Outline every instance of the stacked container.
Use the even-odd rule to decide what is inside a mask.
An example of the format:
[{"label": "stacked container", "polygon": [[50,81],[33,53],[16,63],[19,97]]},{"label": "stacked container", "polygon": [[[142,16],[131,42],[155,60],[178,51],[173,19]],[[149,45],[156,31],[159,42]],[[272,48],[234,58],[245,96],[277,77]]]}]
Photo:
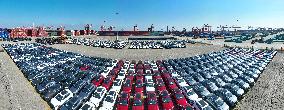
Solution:
[{"label": "stacked container", "polygon": [[5,39],[9,38],[9,31],[8,33],[7,29],[4,29],[0,28],[0,38]]}]

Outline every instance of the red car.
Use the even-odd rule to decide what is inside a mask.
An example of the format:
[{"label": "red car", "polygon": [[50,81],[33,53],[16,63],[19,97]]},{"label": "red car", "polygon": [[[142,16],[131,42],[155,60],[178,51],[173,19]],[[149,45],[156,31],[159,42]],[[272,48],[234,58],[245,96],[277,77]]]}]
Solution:
[{"label": "red car", "polygon": [[85,71],[89,69],[91,67],[87,66],[81,66],[80,69],[81,71]]},{"label": "red car", "polygon": [[161,60],[157,60],[156,63],[158,65],[162,64],[162,61]]},{"label": "red car", "polygon": [[186,108],[186,107],[188,104],[186,99],[182,93],[176,93],[172,95],[174,96],[174,98],[177,103],[177,104],[180,108],[178,109],[182,109]]},{"label": "red car", "polygon": [[158,91],[162,91],[166,90],[166,87],[164,83],[162,78],[160,78],[156,80],[156,86],[158,90]]},{"label": "red car", "polygon": [[94,78],[94,80],[92,80],[93,85],[95,85],[97,87],[103,82],[104,78],[104,76],[100,75],[96,75]]},{"label": "red car", "polygon": [[116,80],[115,79],[117,75],[114,71],[111,71],[108,75],[108,77],[112,77],[112,80]]},{"label": "red car", "polygon": [[174,108],[174,106],[171,98],[169,94],[164,94],[162,95],[161,96],[161,101],[163,110],[173,110]]},{"label": "red car", "polygon": [[122,91],[127,92],[125,93],[130,93],[132,88],[132,81],[130,79],[126,78],[125,83],[124,83]]},{"label": "red car", "polygon": [[166,81],[166,83],[170,90],[175,89],[173,88],[177,88],[177,86],[174,80],[170,77],[171,78],[167,78]]},{"label": "red car", "polygon": [[150,69],[152,67],[148,64],[145,64],[144,67],[144,69]]},{"label": "red car", "polygon": [[194,110],[194,108],[189,104],[183,109],[186,110]]},{"label": "red car", "polygon": [[138,64],[137,67],[137,69],[144,69],[144,65],[142,64]]},{"label": "red car", "polygon": [[111,85],[112,85],[113,81],[111,76],[107,76],[109,77],[105,78],[102,84],[102,86],[106,88],[106,90],[109,90]]},{"label": "red car", "polygon": [[162,71],[166,70],[166,68],[162,66],[159,66],[159,70]]},{"label": "red car", "polygon": [[129,74],[126,78],[131,80],[132,82],[134,78],[134,74]]},{"label": "red car", "polygon": [[137,74],[135,77],[136,77],[136,80],[143,80],[144,78],[144,76],[142,75]]},{"label": "red car", "polygon": [[139,80],[136,80],[135,90],[136,94],[137,92],[141,93],[139,92],[143,93],[144,86],[143,85],[143,80],[141,79],[137,79]]},{"label": "red car", "polygon": [[136,74],[143,75],[144,73],[143,69],[137,69]]},{"label": "red car", "polygon": [[161,74],[163,75],[162,76],[164,79],[171,78],[171,77],[170,73],[166,72]]},{"label": "red car", "polygon": [[149,92],[147,96],[147,100],[148,110],[159,110],[158,101],[156,97],[156,96],[155,92]]},{"label": "red car", "polygon": [[142,93],[135,93],[134,97],[133,102],[132,110],[144,110],[143,98],[141,97],[143,96]]},{"label": "red car", "polygon": [[118,100],[117,106],[117,110],[128,110],[129,104],[129,100],[130,102],[129,97],[129,93],[123,92],[121,92],[120,98]]},{"label": "red car", "polygon": [[162,78],[159,72],[155,73],[154,72],[153,78],[156,79]]}]

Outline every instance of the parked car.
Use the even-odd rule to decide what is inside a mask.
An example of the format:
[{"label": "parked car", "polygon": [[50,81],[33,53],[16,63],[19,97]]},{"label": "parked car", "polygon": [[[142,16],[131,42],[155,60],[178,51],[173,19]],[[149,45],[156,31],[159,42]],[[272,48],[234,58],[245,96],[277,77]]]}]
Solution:
[{"label": "parked car", "polygon": [[73,97],[73,93],[68,89],[65,89],[59,93],[53,98],[52,98],[50,102],[54,108],[54,109],[58,110],[57,109],[68,100]]},{"label": "parked car", "polygon": [[211,93],[212,94],[210,94],[206,96],[206,100],[214,109],[219,110],[229,110],[229,106],[219,97]]},{"label": "parked car", "polygon": [[139,92],[134,94],[132,109],[135,110],[144,110],[144,104],[142,96],[143,98],[143,94]]},{"label": "parked car", "polygon": [[96,108],[98,108],[100,104],[100,101],[101,103],[107,91],[104,87],[100,86],[98,87],[97,87],[95,91],[93,93],[90,99],[89,98],[89,102],[93,103],[94,104]]},{"label": "parked car", "polygon": [[119,98],[117,102],[117,110],[127,110],[129,108],[130,102],[129,93],[128,93],[122,91]]},{"label": "parked car", "polygon": [[222,98],[230,107],[234,107],[238,100],[236,96],[231,93],[231,92],[226,89],[221,88],[219,89],[216,91],[215,90],[215,95],[216,95]]},{"label": "parked car", "polygon": [[117,93],[114,91],[109,91],[105,97],[103,103],[102,102],[102,107],[98,108],[101,110],[112,110],[115,104],[117,97]]},{"label": "parked car", "polygon": [[148,110],[159,110],[158,100],[156,96],[155,92],[148,92],[147,95],[147,102]]}]

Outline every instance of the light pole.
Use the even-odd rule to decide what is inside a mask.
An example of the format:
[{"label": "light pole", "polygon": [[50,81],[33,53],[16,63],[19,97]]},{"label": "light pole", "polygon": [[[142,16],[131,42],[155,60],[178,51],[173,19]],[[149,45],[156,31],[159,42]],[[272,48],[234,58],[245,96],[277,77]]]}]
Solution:
[{"label": "light pole", "polygon": [[[117,33],[116,40],[118,40],[118,29],[117,31],[116,35]],[[117,12],[114,14],[118,15],[120,13]]]}]

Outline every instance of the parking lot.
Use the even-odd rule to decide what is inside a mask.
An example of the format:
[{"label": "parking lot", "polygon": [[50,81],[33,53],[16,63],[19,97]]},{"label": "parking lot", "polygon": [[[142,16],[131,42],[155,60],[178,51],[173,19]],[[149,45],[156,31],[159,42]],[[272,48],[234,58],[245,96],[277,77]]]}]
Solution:
[{"label": "parking lot", "polygon": [[283,81],[284,75],[283,73],[284,69],[284,53],[279,52],[274,58],[272,62],[269,64],[267,68],[260,77],[258,81],[256,82],[254,87],[248,92],[237,106],[235,109],[237,110],[239,109],[243,110],[250,109],[269,109],[280,110],[284,108],[284,96],[283,92],[284,88],[284,79]]},{"label": "parking lot", "polygon": [[224,49],[222,46],[216,46],[200,44],[187,44],[187,48],[166,49],[128,49],[126,48],[122,49],[102,48],[97,48],[89,46],[78,45],[68,44],[57,44],[53,45],[46,45],[55,48],[69,51],[79,53],[90,56],[95,56],[109,58],[117,59],[132,60],[152,60],[177,58],[188,57],[206,53],[210,52],[217,51]]},{"label": "parking lot", "polygon": [[[104,59],[99,58],[94,61],[98,64],[94,69],[93,66],[86,63],[83,65],[79,62],[93,62],[92,60],[87,57],[82,56],[78,54],[69,53],[64,51],[59,50],[40,46],[40,45],[31,44],[25,45],[27,44],[22,44],[18,46],[17,45],[13,46],[14,45],[6,45],[4,46],[16,63],[22,70],[24,74],[36,89],[41,95],[45,101],[46,100],[52,107],[56,107],[55,103],[53,103],[53,97],[58,93],[64,88],[68,87],[67,91],[70,91],[73,95],[72,94],[70,101],[65,103],[66,104],[62,105],[64,102],[60,104],[61,108],[68,107],[66,108],[72,107],[77,108],[83,105],[82,101],[83,102],[87,101],[90,96],[92,92],[90,92],[95,90],[96,86],[97,87],[102,83],[102,85],[107,91],[111,88],[110,92],[111,91],[116,91],[119,93],[120,89],[115,90],[112,89],[115,88],[110,85],[112,85],[112,81],[115,81],[113,82],[115,85],[116,78],[119,71],[121,72],[120,68],[124,68],[127,69],[123,71],[128,71],[127,73],[127,78],[131,76],[132,73],[135,77],[134,80],[137,84],[137,82],[139,79],[139,74],[142,75],[141,83],[143,86],[143,78],[145,74],[149,74],[149,73],[146,72],[147,70],[143,63],[137,63],[138,67],[135,68],[136,63],[132,61],[131,63],[127,62],[129,63],[118,62],[112,64],[117,65],[114,67],[112,66],[113,70],[115,70],[116,72],[112,74],[112,72],[108,73],[109,72],[104,73],[107,74],[102,76],[106,78],[104,82],[97,83],[96,82],[98,81],[91,81],[95,84],[98,84],[94,87],[94,89],[90,89],[91,85],[90,86],[90,87],[84,83],[85,81],[90,82],[90,80],[97,76],[92,76],[100,73],[102,74],[105,72],[101,73],[102,69],[101,70],[99,64],[100,66],[101,65],[100,61]],[[240,50],[236,49],[238,50],[227,50],[223,52],[219,53],[214,53],[210,55],[215,60],[214,63],[209,59],[205,59],[211,57],[202,56],[198,56],[201,58],[206,58],[203,60],[199,60],[197,59],[198,57],[193,57],[189,58],[192,60],[187,59],[188,62],[184,62],[185,60],[173,60],[165,61],[161,62],[151,63],[151,66],[153,66],[157,68],[157,64],[159,66],[159,70],[155,70],[157,72],[161,71],[161,73],[152,73],[150,72],[152,71],[154,72],[154,69],[150,70],[150,65],[148,69],[149,69],[150,75],[151,74],[155,74],[152,76],[156,82],[157,85],[157,75],[161,74],[163,82],[165,82],[167,89],[159,89],[158,92],[163,92],[164,90],[168,90],[172,95],[181,93],[180,94],[182,95],[184,93],[188,95],[183,96],[183,97],[187,96],[188,98],[189,94],[185,91],[192,93],[198,94],[200,98],[207,101],[209,103],[212,97],[214,100],[227,101],[226,98],[222,98],[223,100],[219,99],[213,94],[211,96],[210,92],[214,93],[218,95],[217,88],[221,86],[228,87],[230,87],[224,90],[228,89],[230,94],[234,93],[234,97],[239,97],[243,95],[244,94],[244,90],[248,90],[250,87],[243,85],[246,84],[250,84],[250,85],[254,84],[254,80],[255,80],[259,77],[260,73],[256,71],[262,71],[264,67],[266,67],[267,62],[264,58],[263,60],[264,62],[262,63],[258,61],[256,63],[254,58],[253,60],[248,60],[251,59],[249,56],[244,56],[245,58],[249,58],[246,62],[250,65],[254,65],[255,62],[256,64],[253,68],[250,69],[251,73],[245,73],[248,75],[242,76],[242,73],[241,73],[236,72],[239,74],[229,72],[227,75],[218,75],[221,74],[217,71],[222,71],[228,70],[225,68],[232,68],[234,72],[239,71],[248,71],[244,68],[248,68],[250,67],[244,65],[244,66],[241,65],[237,66],[238,64],[242,64],[239,62],[244,60],[232,60],[233,62],[229,63],[229,65],[222,65],[222,61],[224,63],[225,63],[235,57],[236,59],[235,53],[238,56],[248,52],[245,51],[247,50]],[[211,83],[207,81],[211,81],[210,77],[216,77],[216,75],[227,83],[233,81],[231,80],[237,78],[238,80],[245,81],[246,83],[237,81],[236,84],[238,84],[241,88],[235,85],[238,88],[229,88],[234,86],[232,85],[222,85],[218,80],[218,83]],[[176,108],[182,107],[183,108],[187,106],[189,104],[196,107],[195,103],[192,103],[193,100],[198,100],[196,99],[187,98],[188,101],[183,101],[183,103],[182,103],[178,101],[182,99],[178,99],[174,98],[173,104],[178,106],[172,106]],[[73,77],[71,80],[67,80],[70,79],[66,77],[62,74],[64,74],[57,70],[58,68],[60,71],[60,68],[64,69],[64,71],[69,68],[74,68],[72,71],[68,70],[71,72],[75,69],[74,73],[75,72]],[[207,104],[206,106],[202,105],[202,106],[211,108],[218,108],[220,107],[224,109],[228,109],[230,107],[227,105],[213,105],[218,103],[212,101],[210,105],[213,104],[211,107]],[[262,58],[262,57],[267,54],[260,51],[251,51],[250,49],[249,53],[258,57]],[[186,65],[195,65],[200,63],[198,62],[207,62],[207,60],[211,61],[212,63],[213,64],[206,63],[206,68],[205,65],[201,65],[201,67],[194,67],[194,66],[189,68],[185,66],[185,64],[186,63]],[[133,97],[137,97],[136,96],[136,93],[140,91],[142,94],[149,95],[148,92],[150,91],[146,91],[142,90],[136,88],[140,86],[135,85],[135,90],[136,92],[133,93]],[[82,74],[80,71],[86,71],[91,70],[97,74]],[[190,87],[189,85],[193,86],[195,92],[191,92],[190,91],[193,89],[185,90],[182,89],[186,87],[186,85]],[[216,68],[215,66],[212,71],[206,69],[214,67],[214,64],[215,65],[221,65],[222,70],[218,67]],[[47,58],[51,57],[57,59],[56,61],[51,63],[49,60],[54,60],[52,59],[47,59],[44,57],[48,57]],[[237,100],[232,100],[234,101],[231,103],[226,103],[231,105],[229,106],[233,106],[235,105]],[[37,64],[36,60],[33,59],[37,58],[35,59],[41,58],[38,60],[43,61],[41,64]],[[119,76],[122,75],[122,81],[118,81],[122,83],[125,76],[125,73],[121,73],[123,74],[119,74]],[[175,89],[176,88],[178,88],[183,90],[184,91],[177,92],[179,91],[171,91]],[[106,66],[110,66],[108,62],[109,60],[105,59],[106,60],[107,60],[104,64]],[[51,74],[47,71],[52,71],[56,73],[60,72],[59,74]],[[131,91],[131,87],[130,85],[130,90],[124,90],[125,87],[122,87],[122,91],[127,92],[125,91]],[[96,108],[100,107],[104,108],[104,104],[102,105],[97,105],[95,106]],[[114,79],[112,79],[110,84],[109,85],[109,81],[107,81],[108,77]],[[83,92],[84,88],[83,85],[86,85],[86,89],[88,91]],[[73,105],[74,102],[71,101],[80,101],[80,103],[76,103],[76,105]],[[80,73],[76,72],[78,68],[76,69],[76,65],[80,68],[79,72]],[[239,68],[238,70],[234,70],[232,67],[235,65],[238,69]],[[190,72],[196,72],[201,74],[201,76],[197,74],[193,74]],[[170,105],[166,106],[162,104],[162,108],[164,108],[173,105]],[[227,53],[233,55],[234,57],[228,56],[226,56]],[[171,80],[175,81],[177,83],[173,85],[172,84]],[[177,76],[173,73],[174,71],[178,72]],[[113,94],[113,95],[109,97],[115,97],[115,100],[117,96]],[[171,74],[167,74],[166,70],[170,71]],[[25,55],[23,56],[18,56],[19,53]],[[182,65],[183,65],[181,69],[177,64]],[[42,73],[38,74],[37,71],[42,71],[43,73]],[[181,82],[185,82],[186,80],[187,84],[185,85]],[[201,89],[204,85],[207,89]],[[60,65],[63,64],[66,66],[57,66],[55,65]],[[165,96],[161,96],[162,100],[166,97]],[[136,100],[141,101],[140,99],[136,99],[134,98],[134,102]],[[142,72],[138,72],[140,68],[141,70],[142,68]],[[142,73],[145,68],[146,73]],[[172,75],[174,79],[169,79]],[[50,78],[54,80],[44,80]],[[196,79],[195,83],[191,82]],[[72,96],[75,95],[76,93],[77,95],[72,98]],[[130,63],[130,69],[128,70],[128,69]],[[199,84],[195,84],[196,82],[199,82]],[[127,81],[123,84],[126,85]],[[272,53],[268,53],[269,56]],[[271,58],[271,56],[270,56],[266,58]],[[250,61],[254,61],[251,64]],[[132,79],[130,79],[130,82],[132,82]],[[80,84],[77,87],[76,84]],[[208,87],[206,85],[212,85]],[[69,99],[63,99],[66,101]],[[131,106],[135,108],[135,105]],[[119,88],[123,85],[118,86]],[[214,57],[214,55],[216,56],[217,54],[217,57]],[[25,66],[20,66],[22,65],[27,65]],[[34,70],[35,67],[38,68]],[[188,80],[191,78],[193,80]],[[23,61],[27,61],[28,62],[23,62]],[[33,54],[32,56],[29,54]],[[223,56],[223,60],[221,60],[222,58]],[[216,58],[220,59],[216,60]],[[44,73],[46,71],[48,73]],[[217,78],[213,78],[214,80]],[[53,86],[49,84],[51,83]],[[50,88],[49,86],[48,86],[46,85],[50,85]],[[47,56],[44,55],[45,53]],[[127,64],[128,66],[124,65]],[[260,66],[261,68],[257,67]],[[117,68],[117,71],[116,70],[115,68]],[[45,56],[41,57],[43,55]],[[175,70],[173,68],[174,66]],[[133,71],[133,73],[130,72]],[[56,78],[59,77],[59,79]],[[147,106],[147,104],[144,105]],[[193,60],[195,59],[196,61]],[[221,61],[220,63],[219,60]],[[165,66],[162,65],[164,64]],[[186,69],[186,74],[185,72]],[[84,81],[82,82],[79,81]],[[147,86],[146,89],[147,90]]]},{"label": "parking lot", "polygon": [[6,52],[0,52],[0,79],[0,95],[1,93],[0,100],[0,109],[3,110],[9,110],[20,109],[24,110],[39,109],[49,110],[50,108],[48,104],[43,100],[42,100],[40,96],[30,84],[28,80],[27,81],[23,74],[14,63],[13,61]]},{"label": "parking lot", "polygon": [[[275,109],[279,109],[283,108],[283,99],[281,99],[283,96],[281,89],[283,85],[282,84],[283,81],[281,71],[283,71],[283,53],[278,53],[270,64],[260,77],[255,84],[238,104],[235,109],[260,108],[258,109],[266,108]],[[160,52],[156,52],[159,50],[137,50],[133,51],[131,50],[127,51],[127,49],[123,50],[109,49],[104,49],[89,47],[84,47],[80,45],[72,45],[64,46],[60,44],[50,46],[52,47],[64,50],[66,50],[90,56],[96,56],[109,58],[120,59],[124,59],[133,60],[131,59],[140,60],[152,60],[163,59],[180,58],[198,55],[198,54],[209,53],[213,51],[218,51],[223,49],[217,46],[205,45],[190,45],[185,49],[178,49],[170,50],[164,49]],[[2,92],[10,97],[1,96],[10,103],[4,102],[5,107],[3,106],[4,109],[15,108],[22,108],[20,109],[29,108],[44,108],[48,109],[48,105],[39,96],[34,89],[24,77],[23,75],[19,76],[14,74],[15,76],[22,77],[22,81],[26,81],[27,83],[25,86],[24,82],[20,88],[16,85],[5,80],[9,80],[15,82],[14,79],[9,79],[10,75],[9,73],[8,77],[3,76],[4,81],[1,80],[1,83],[8,86],[3,86],[3,91],[18,91],[16,90],[21,89],[26,86],[26,90],[19,90],[20,91],[29,91],[31,97],[25,99],[21,99],[15,100],[18,98],[13,98],[14,94],[21,96],[25,96],[25,94],[14,92],[9,93],[7,92]],[[3,65],[4,61],[3,60],[1,67],[1,71],[8,71],[14,68],[3,69]],[[32,100],[31,101],[36,100],[32,103],[24,105],[25,100]],[[127,54],[123,54],[126,52],[135,52],[138,54]],[[162,54],[155,55],[155,52],[159,53],[166,52]],[[11,67],[16,66],[10,62]],[[7,55],[2,55],[3,57],[7,57]],[[105,54],[109,52],[113,54]],[[9,64],[9,62],[5,62],[5,64]],[[20,80],[18,82],[21,82],[21,77]],[[275,75],[270,75],[273,73]],[[166,55],[168,56],[161,56]]]}]

